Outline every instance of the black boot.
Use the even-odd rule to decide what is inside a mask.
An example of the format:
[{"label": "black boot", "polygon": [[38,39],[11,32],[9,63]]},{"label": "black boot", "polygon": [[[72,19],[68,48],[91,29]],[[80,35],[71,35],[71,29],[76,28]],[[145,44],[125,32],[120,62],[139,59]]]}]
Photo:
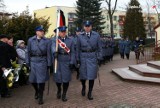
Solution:
[{"label": "black boot", "polygon": [[38,91],[38,84],[36,83],[32,83],[32,87],[33,86],[35,90],[35,94],[34,98],[37,99],[38,99],[38,94],[39,96]]},{"label": "black boot", "polygon": [[43,100],[43,93],[40,93],[39,96],[38,100],[38,104],[41,105],[44,103]]},{"label": "black boot", "polygon": [[57,94],[57,99],[60,99],[61,97],[61,83],[56,83],[58,89]]},{"label": "black boot", "polygon": [[43,93],[45,85],[45,83],[40,83],[39,86],[39,93],[38,104],[41,105],[44,103],[43,100]]},{"label": "black boot", "polygon": [[62,96],[62,101],[65,102],[67,101],[66,94],[63,93]]},{"label": "black boot", "polygon": [[85,84],[86,80],[81,80],[82,86],[82,91],[81,92],[82,96],[85,96],[86,86]]},{"label": "black boot", "polygon": [[89,87],[88,98],[89,100],[93,100],[92,93],[93,88],[94,84],[94,80],[89,80]]},{"label": "black boot", "polygon": [[67,83],[63,83],[63,88],[62,101],[64,102],[68,101],[67,100],[66,94],[69,86],[69,82]]}]

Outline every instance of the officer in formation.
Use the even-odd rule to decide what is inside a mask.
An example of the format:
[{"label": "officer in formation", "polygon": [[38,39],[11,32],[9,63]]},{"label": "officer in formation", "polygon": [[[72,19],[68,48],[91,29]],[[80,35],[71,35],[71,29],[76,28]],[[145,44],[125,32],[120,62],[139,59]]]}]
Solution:
[{"label": "officer in formation", "polygon": [[105,62],[108,62],[113,60],[114,50],[115,45],[116,45],[113,38],[109,36],[105,36],[107,37],[104,36],[102,37],[101,38],[102,50],[102,54],[103,58],[102,63],[105,64]]},{"label": "officer in formation", "polygon": [[101,59],[102,61],[102,50],[100,36],[97,32],[93,31],[92,30],[92,25],[90,21],[85,21],[84,24],[84,32],[82,33],[78,36],[77,45],[77,63],[80,64],[80,78],[82,86],[82,90],[81,92],[82,96],[85,96],[86,94],[86,80],[89,80],[89,84],[88,97],[89,100],[93,100],[92,93],[93,88],[94,84],[94,81],[97,77],[98,67],[98,63]]},{"label": "officer in formation", "polygon": [[[67,27],[65,26],[63,26],[58,28],[59,30],[58,43],[59,41],[58,46],[58,51],[56,51],[56,37],[53,37],[52,42],[51,48],[52,58],[53,56],[52,60],[53,62],[56,58],[58,62],[57,69],[56,73],[54,73],[54,79],[56,83],[57,87],[58,91],[57,89],[57,98],[60,99],[62,98],[63,103],[64,102],[68,101],[67,100],[66,94],[69,86],[69,82],[71,81],[71,71],[74,67],[75,53],[75,49],[74,42],[73,38],[67,37],[66,32]],[[63,84],[63,93],[61,93],[61,87]]]},{"label": "officer in formation", "polygon": [[[74,48],[76,52],[77,43],[78,35],[80,35],[81,31],[81,30],[78,26],[75,31],[76,34],[73,36],[74,42]],[[75,60],[74,65],[76,66],[74,66],[76,70],[77,74],[76,78],[79,79],[79,66],[76,61],[77,61],[75,58],[74,62]],[[77,57],[76,56],[76,58],[77,58]]]},{"label": "officer in formation", "polygon": [[122,36],[120,41],[119,39],[118,46],[120,55],[123,60],[124,58],[124,52],[125,48],[124,41],[125,41],[123,37]]},{"label": "officer in formation", "polygon": [[101,63],[105,64],[106,60],[106,58],[107,52],[106,54],[107,50],[106,52],[107,48],[106,44],[107,42],[106,41],[106,37],[102,36],[101,37],[101,43],[102,51],[102,55],[103,59]]},{"label": "officer in formation", "polygon": [[124,42],[124,48],[125,46],[124,51],[124,52],[126,56],[127,59],[129,59],[130,55],[131,47],[132,49],[132,44],[128,37],[127,36]]},{"label": "officer in formation", "polygon": [[114,52],[115,42],[113,38],[113,37],[110,36],[109,39],[109,43],[108,41],[109,46],[108,51],[109,49],[108,53],[109,51],[109,61],[112,61],[113,59]]},{"label": "officer in formation", "polygon": [[32,84],[35,90],[35,99],[38,99],[38,104],[43,104],[43,92],[45,87],[45,83],[49,78],[49,74],[48,69],[51,65],[51,58],[50,41],[46,38],[44,36],[44,30],[42,26],[37,26],[35,30],[36,31],[36,35],[30,38],[29,37],[28,44],[26,55],[26,64],[30,67],[31,71],[30,73],[29,80]]}]

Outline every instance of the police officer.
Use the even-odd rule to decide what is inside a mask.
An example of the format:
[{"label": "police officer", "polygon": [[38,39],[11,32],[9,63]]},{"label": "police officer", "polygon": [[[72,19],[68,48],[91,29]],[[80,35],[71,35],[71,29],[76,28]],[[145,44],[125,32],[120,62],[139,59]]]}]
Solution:
[{"label": "police officer", "polygon": [[106,56],[106,41],[104,36],[101,36],[101,40],[102,50],[102,56],[103,58],[102,63],[105,64]]},{"label": "police officer", "polygon": [[109,45],[110,47],[110,40],[108,35],[106,38],[106,62],[109,62],[110,60],[110,50]]},{"label": "police officer", "polygon": [[125,49],[124,52],[126,56],[127,59],[129,59],[131,47],[131,42],[128,37],[127,37],[124,42]]},{"label": "police officer", "polygon": [[0,64],[1,68],[0,77],[0,91],[1,97],[10,97],[10,95],[9,90],[7,86],[7,82],[5,78],[3,76],[3,71],[5,71],[5,69],[10,68],[12,67],[11,62],[11,58],[13,61],[17,58],[15,57],[10,55],[10,54],[12,51],[12,50],[9,44],[8,43],[8,36],[6,35],[0,35]]},{"label": "police officer", "polygon": [[32,84],[35,90],[35,99],[38,99],[38,102],[40,105],[43,104],[43,93],[45,86],[45,82],[49,79],[49,75],[48,70],[49,66],[51,66],[51,56],[50,45],[50,41],[46,38],[44,36],[44,30],[42,26],[37,26],[35,30],[36,31],[36,35],[30,38],[29,37],[27,50],[26,57],[26,62],[30,68],[31,70],[29,78],[29,80]]},{"label": "police officer", "polygon": [[102,58],[102,48],[100,39],[100,35],[97,32],[93,31],[92,30],[92,25],[90,21],[85,21],[84,24],[84,29],[85,31],[78,36],[77,47],[77,61],[80,65],[80,78],[82,85],[82,92],[81,90],[82,96],[85,96],[86,87],[85,82],[86,84],[86,80],[89,80],[89,85],[88,98],[89,100],[93,100],[92,93],[93,88],[94,84],[94,81],[97,77],[98,66],[97,62],[101,60]]},{"label": "police officer", "polygon": [[[78,35],[80,35],[81,31],[81,30],[78,26],[75,31],[76,33],[76,35],[74,37],[74,46],[76,52],[77,39]],[[77,61],[75,58],[75,64],[74,62],[75,66],[75,67],[77,74],[76,78],[79,79],[79,66],[76,61]],[[76,56],[76,58],[77,58],[77,57]]]},{"label": "police officer", "polygon": [[[52,60],[53,62],[56,57],[58,62],[57,69],[56,73],[54,73],[54,79],[56,83],[57,87],[57,99],[60,99],[62,96],[62,101],[64,102],[68,101],[67,100],[66,94],[69,86],[69,83],[71,79],[71,70],[73,69],[74,65],[75,54],[74,43],[73,38],[67,37],[66,32],[67,27],[65,26],[64,26],[57,28],[59,29],[59,33],[58,40],[60,41],[58,47],[58,51],[57,53],[55,49],[56,43],[56,37],[53,37],[52,40],[51,51],[52,49]],[[61,87],[63,83],[63,92],[61,95]],[[67,48],[68,50],[65,49]],[[66,47],[63,47],[64,46]]]},{"label": "police officer", "polygon": [[124,44],[124,38],[122,36],[120,41],[119,39],[118,46],[121,58],[124,59],[124,47],[125,49]]}]

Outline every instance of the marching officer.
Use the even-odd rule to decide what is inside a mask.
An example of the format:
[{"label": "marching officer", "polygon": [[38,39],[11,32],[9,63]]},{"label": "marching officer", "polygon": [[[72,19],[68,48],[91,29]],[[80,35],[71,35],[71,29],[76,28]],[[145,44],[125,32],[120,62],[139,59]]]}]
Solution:
[{"label": "marching officer", "polygon": [[102,37],[101,38],[102,51],[102,56],[103,58],[102,63],[105,64],[106,56],[106,40],[104,36]]},{"label": "marching officer", "polygon": [[93,88],[94,84],[94,80],[97,78],[98,64],[99,64],[98,61],[100,61],[102,58],[102,48],[101,43],[100,36],[97,32],[93,31],[92,30],[92,25],[90,21],[85,21],[84,24],[84,32],[82,33],[78,36],[77,47],[77,63],[80,64],[80,78],[82,85],[82,92],[81,90],[82,96],[85,96],[86,88],[86,84],[85,86],[86,80],[89,80],[89,85],[88,98],[89,100],[93,100],[92,93]]},{"label": "marching officer", "polygon": [[32,84],[35,90],[35,99],[38,99],[38,104],[43,104],[43,92],[45,87],[45,83],[49,78],[49,74],[48,69],[51,65],[51,56],[50,45],[50,41],[46,38],[44,36],[44,30],[42,26],[37,26],[35,30],[36,31],[36,35],[30,38],[29,37],[27,50],[26,57],[26,65],[27,63],[31,70],[29,78],[29,80]]},{"label": "marching officer", "polygon": [[124,42],[124,38],[122,36],[120,41],[119,39],[118,46],[121,58],[124,59],[124,48],[125,50]]},{"label": "marching officer", "polygon": [[131,45],[132,47],[131,42],[128,37],[127,37],[125,41],[124,42],[125,50],[124,51],[127,59],[129,59],[130,55]]},{"label": "marching officer", "polygon": [[[76,33],[76,35],[74,37],[74,48],[76,52],[76,48],[78,35],[80,35],[81,31],[81,29],[77,27],[75,31]],[[77,60],[75,58],[75,64],[74,62],[75,66],[75,67],[77,74],[76,78],[79,79],[79,66],[76,62]],[[77,58],[77,57],[76,56],[76,58]]]},{"label": "marching officer", "polygon": [[[69,86],[69,82],[71,81],[71,71],[74,67],[75,54],[74,43],[73,38],[67,37],[66,32],[67,27],[65,26],[64,26],[57,28],[59,29],[58,44],[58,52],[56,52],[56,37],[54,37],[53,36],[52,41],[51,49],[52,57],[53,62],[56,57],[58,63],[57,68],[56,74],[55,72],[54,75],[54,79],[56,83],[57,87],[57,99],[60,99],[62,96],[62,101],[64,102],[68,101],[67,100],[66,94]],[[63,83],[63,92],[61,95],[61,87]]]}]

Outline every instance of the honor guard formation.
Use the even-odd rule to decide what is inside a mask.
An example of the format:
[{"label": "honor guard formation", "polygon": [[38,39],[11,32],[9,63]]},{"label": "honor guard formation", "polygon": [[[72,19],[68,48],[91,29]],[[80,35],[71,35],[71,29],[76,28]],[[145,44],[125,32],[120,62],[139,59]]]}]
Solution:
[{"label": "honor guard formation", "polygon": [[[121,37],[121,39],[117,42],[115,42],[114,36],[108,36],[102,35],[92,29],[92,22],[87,20],[83,24],[82,28],[77,27],[75,30],[75,35],[67,36],[67,26],[60,26],[52,31],[56,34],[50,39],[45,37],[45,29],[41,26],[37,26],[35,29],[35,35],[29,38],[27,44],[22,40],[18,40],[15,47],[13,44],[13,37],[8,35],[1,34],[0,37],[0,93],[1,99],[12,97],[11,93],[12,89],[21,86],[31,84],[35,91],[33,96],[39,105],[44,104],[44,93],[46,82],[49,81],[50,73],[54,76],[52,77],[55,84],[57,88],[57,94],[55,94],[56,97],[64,102],[68,101],[67,100],[67,92],[69,88],[70,83],[72,80],[72,73],[76,71],[76,79],[79,80],[82,88],[79,92],[83,97],[87,97],[88,100],[94,100],[92,93],[94,86],[95,79],[98,78],[98,71],[100,66],[109,62],[113,60],[113,56],[115,51],[115,47],[118,46],[119,53],[122,59],[126,58],[129,59],[130,52],[131,50],[135,51],[136,58],[139,59],[140,52],[144,56],[143,49],[143,42],[137,37],[135,41],[133,42],[130,41],[129,38],[125,38]],[[137,51],[141,46],[141,52]],[[48,88],[48,94],[49,92],[49,86]]]}]

